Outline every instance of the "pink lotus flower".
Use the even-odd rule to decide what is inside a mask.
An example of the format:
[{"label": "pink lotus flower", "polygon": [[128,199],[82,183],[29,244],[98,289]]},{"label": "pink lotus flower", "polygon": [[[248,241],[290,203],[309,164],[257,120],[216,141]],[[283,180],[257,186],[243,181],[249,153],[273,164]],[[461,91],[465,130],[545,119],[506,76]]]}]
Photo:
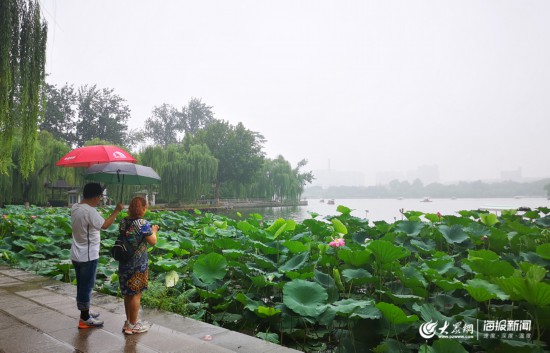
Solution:
[{"label": "pink lotus flower", "polygon": [[439,218],[443,217],[442,216],[440,212],[437,212],[438,219]]},{"label": "pink lotus flower", "polygon": [[7,219],[7,215],[3,214],[2,218],[3,217],[5,219]]},{"label": "pink lotus flower", "polygon": [[333,237],[333,241],[329,242],[329,245],[333,247],[336,247],[345,246],[345,242],[344,238],[340,238],[334,239]]},{"label": "pink lotus flower", "polygon": [[37,217],[34,215],[32,215],[31,218],[35,219]]}]

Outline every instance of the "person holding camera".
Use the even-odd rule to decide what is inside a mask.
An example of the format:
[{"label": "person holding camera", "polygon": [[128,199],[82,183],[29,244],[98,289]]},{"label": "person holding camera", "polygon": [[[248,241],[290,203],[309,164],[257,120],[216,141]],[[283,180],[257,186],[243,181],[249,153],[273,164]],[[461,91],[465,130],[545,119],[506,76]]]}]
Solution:
[{"label": "person holding camera", "polygon": [[121,293],[124,295],[124,303],[126,315],[126,320],[122,329],[124,333],[128,335],[147,332],[151,326],[151,324],[138,319],[142,292],[147,289],[148,279],[148,259],[147,244],[154,246],[157,242],[158,225],[150,225],[148,221],[143,218],[147,209],[147,201],[142,197],[135,197],[131,201],[128,207],[128,216],[121,221],[119,227],[120,236],[125,238],[135,251],[133,256],[126,262],[119,261],[119,280]]}]

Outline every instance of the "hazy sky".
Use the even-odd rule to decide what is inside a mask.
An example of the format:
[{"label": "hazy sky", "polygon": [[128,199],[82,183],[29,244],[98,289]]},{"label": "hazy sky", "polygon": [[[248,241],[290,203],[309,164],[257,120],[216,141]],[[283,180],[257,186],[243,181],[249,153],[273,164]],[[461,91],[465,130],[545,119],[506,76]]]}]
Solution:
[{"label": "hazy sky", "polygon": [[367,186],[373,184],[376,172],[405,172],[423,165],[439,165],[441,181],[497,179],[502,171],[522,168],[523,177],[550,177],[549,147],[550,115],[550,1],[462,0],[453,1],[381,0],[376,1],[226,0],[213,1],[41,0],[44,15],[49,25],[47,64],[48,82],[55,84],[97,84],[99,88],[112,88],[125,99],[132,111],[131,127],[142,127],[153,107],[166,103],[182,108],[194,96],[213,107],[216,118],[238,123],[265,135],[267,156],[273,158],[281,154],[294,165],[303,158],[309,159],[308,169],[352,170],[365,173]]}]

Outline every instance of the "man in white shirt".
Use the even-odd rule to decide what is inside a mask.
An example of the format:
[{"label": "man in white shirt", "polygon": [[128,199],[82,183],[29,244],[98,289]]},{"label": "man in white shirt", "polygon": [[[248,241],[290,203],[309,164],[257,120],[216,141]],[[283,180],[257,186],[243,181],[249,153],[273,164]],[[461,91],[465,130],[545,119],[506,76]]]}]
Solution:
[{"label": "man in white shirt", "polygon": [[91,295],[95,284],[97,265],[99,257],[100,241],[100,230],[109,228],[115,220],[117,215],[124,207],[122,203],[117,204],[113,213],[106,220],[101,216],[95,207],[99,205],[103,192],[101,185],[97,183],[89,183],[84,186],[83,195],[84,199],[79,203],[72,206],[71,210],[72,234],[71,259],[76,272],[77,290],[77,307],[81,312],[78,328],[82,329],[102,326],[104,322],[96,318],[100,315],[90,310]]}]

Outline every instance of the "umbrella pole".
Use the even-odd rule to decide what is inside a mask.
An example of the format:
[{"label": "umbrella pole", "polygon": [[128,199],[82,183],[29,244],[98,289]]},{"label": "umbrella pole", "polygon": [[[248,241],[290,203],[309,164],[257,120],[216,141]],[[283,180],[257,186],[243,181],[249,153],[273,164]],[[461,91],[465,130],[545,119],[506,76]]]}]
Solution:
[{"label": "umbrella pole", "polygon": [[124,182],[124,173],[122,176],[121,194],[120,197],[120,201],[122,204],[123,200],[123,196]]}]

